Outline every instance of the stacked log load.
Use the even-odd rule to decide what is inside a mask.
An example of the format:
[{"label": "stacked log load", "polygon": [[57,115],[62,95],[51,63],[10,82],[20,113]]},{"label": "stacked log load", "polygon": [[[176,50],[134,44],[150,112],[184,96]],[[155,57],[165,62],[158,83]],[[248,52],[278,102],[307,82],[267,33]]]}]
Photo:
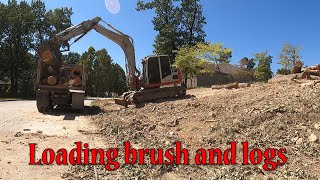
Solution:
[{"label": "stacked log load", "polygon": [[52,66],[43,63],[42,71],[41,76],[41,83],[42,85],[59,86],[69,86],[78,87],[82,86],[82,82],[83,68],[80,66],[71,67],[67,65],[63,65],[58,71],[53,70]]},{"label": "stacked log load", "polygon": [[61,59],[60,54],[62,53],[54,53],[52,52],[58,51],[50,44],[46,45],[45,45],[38,49],[38,55],[39,53],[41,60],[42,58],[41,69],[40,80],[41,85],[57,86],[76,87],[81,87],[82,85],[83,67],[81,66],[75,66],[61,63],[58,59]]}]

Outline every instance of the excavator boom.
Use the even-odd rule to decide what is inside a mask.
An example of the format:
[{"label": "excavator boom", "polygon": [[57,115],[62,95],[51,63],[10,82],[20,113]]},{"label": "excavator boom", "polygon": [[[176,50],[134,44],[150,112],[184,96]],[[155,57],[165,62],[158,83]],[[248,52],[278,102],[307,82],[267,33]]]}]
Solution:
[{"label": "excavator boom", "polygon": [[[73,43],[79,40],[90,31],[94,29],[96,31],[112,41],[120,46],[124,52],[126,65],[127,79],[128,84],[131,90],[138,90],[139,88],[137,82],[138,78],[140,74],[136,67],[135,52],[133,41],[133,39],[129,36],[116,29],[111,25],[103,21],[99,16],[90,20],[84,21],[77,25],[71,27],[57,34],[50,40],[51,46],[61,47],[61,46],[69,43],[67,42],[73,38],[77,38]],[[46,51],[48,49],[39,47],[38,55],[39,54],[41,58]],[[99,22],[103,22],[107,24],[110,29],[107,28],[99,24]]]}]

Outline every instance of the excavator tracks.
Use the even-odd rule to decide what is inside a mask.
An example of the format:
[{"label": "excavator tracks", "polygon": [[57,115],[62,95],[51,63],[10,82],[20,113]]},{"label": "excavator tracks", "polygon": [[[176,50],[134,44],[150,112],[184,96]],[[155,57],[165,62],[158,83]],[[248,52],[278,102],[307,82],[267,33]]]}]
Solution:
[{"label": "excavator tracks", "polygon": [[180,86],[176,86],[174,87],[165,87],[153,89],[137,91],[133,91],[124,93],[122,99],[115,99],[115,103],[121,105],[126,106],[126,107],[131,104],[133,104],[137,105],[145,102],[154,101],[160,99],[183,97],[186,95],[186,90],[184,87]]}]

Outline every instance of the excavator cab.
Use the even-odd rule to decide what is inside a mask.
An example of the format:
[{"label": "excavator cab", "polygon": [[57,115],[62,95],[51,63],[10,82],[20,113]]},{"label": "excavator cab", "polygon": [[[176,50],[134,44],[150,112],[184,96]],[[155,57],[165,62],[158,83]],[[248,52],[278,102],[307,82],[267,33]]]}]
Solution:
[{"label": "excavator cab", "polygon": [[171,66],[169,56],[165,55],[151,55],[153,56],[149,56],[145,57],[142,61],[143,69],[143,87],[146,88],[155,88],[166,85],[178,84],[182,82],[181,74],[179,77],[179,75],[180,71],[176,68]]}]

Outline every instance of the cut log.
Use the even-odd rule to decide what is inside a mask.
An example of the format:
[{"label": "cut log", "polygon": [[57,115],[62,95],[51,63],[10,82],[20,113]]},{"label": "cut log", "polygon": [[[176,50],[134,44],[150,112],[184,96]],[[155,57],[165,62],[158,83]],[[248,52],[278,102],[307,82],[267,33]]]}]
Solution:
[{"label": "cut log", "polygon": [[297,79],[309,79],[310,81],[311,77],[309,71],[305,71],[300,74],[297,74],[296,80]]},{"label": "cut log", "polygon": [[40,55],[40,56],[46,64],[53,64],[53,56],[52,52],[48,49],[43,51],[42,51]]},{"label": "cut log", "polygon": [[53,76],[49,76],[48,79],[48,84],[52,86],[56,85],[57,81],[57,78]]},{"label": "cut log", "polygon": [[308,69],[304,72],[307,72],[312,75],[315,75],[320,76],[320,70],[312,69]]},{"label": "cut log", "polygon": [[72,84],[76,87],[80,87],[82,85],[82,81],[80,77],[76,77],[78,78],[74,79],[74,84]]},{"label": "cut log", "polygon": [[320,81],[318,80],[314,81],[313,81],[301,84],[300,87],[312,87],[319,83],[320,83]]},{"label": "cut log", "polygon": [[234,89],[235,87],[235,89],[239,88],[239,83],[237,82],[235,83],[234,83],[223,85],[214,85],[210,88],[215,89]]},{"label": "cut log", "polygon": [[311,80],[320,80],[320,76],[317,76],[311,75]]},{"label": "cut log", "polygon": [[238,84],[239,88],[242,88],[251,87],[251,83],[240,83]]},{"label": "cut log", "polygon": [[82,77],[83,71],[83,70],[81,66],[77,66],[73,68],[71,72],[71,77],[74,78],[74,79],[78,77]]},{"label": "cut log", "polygon": [[316,70],[320,71],[320,64],[317,65],[308,67],[307,69],[312,70]]},{"label": "cut log", "polygon": [[300,60],[296,60],[295,63],[295,65],[292,71],[291,72],[292,74],[301,73],[302,72],[301,68],[302,69],[303,64]]},{"label": "cut log", "polygon": [[72,79],[70,80],[68,84],[70,85],[68,86],[80,87],[82,85],[82,81],[81,78],[77,77],[78,78]]}]

